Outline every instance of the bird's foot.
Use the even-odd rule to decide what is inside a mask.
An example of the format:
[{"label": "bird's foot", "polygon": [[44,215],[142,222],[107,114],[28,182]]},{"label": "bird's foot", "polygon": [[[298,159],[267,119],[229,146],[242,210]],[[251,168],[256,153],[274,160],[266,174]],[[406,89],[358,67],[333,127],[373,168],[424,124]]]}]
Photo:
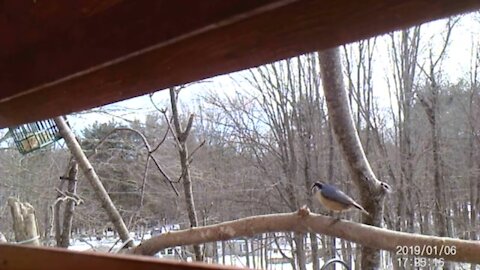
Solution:
[{"label": "bird's foot", "polygon": [[333,219],[329,226],[333,226],[334,225],[340,221],[341,221],[341,218],[337,217]]},{"label": "bird's foot", "polygon": [[335,224],[341,220],[340,216],[338,215],[334,215],[336,214],[332,211],[329,213],[331,213],[331,217],[335,219],[331,222],[330,226],[334,225]]}]

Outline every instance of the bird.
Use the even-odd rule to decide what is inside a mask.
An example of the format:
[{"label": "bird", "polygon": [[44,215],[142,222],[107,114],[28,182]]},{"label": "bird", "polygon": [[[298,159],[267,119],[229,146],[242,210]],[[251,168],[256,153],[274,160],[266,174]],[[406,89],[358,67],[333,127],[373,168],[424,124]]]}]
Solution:
[{"label": "bird", "polygon": [[326,184],[319,182],[315,182],[312,186],[311,191],[314,196],[319,200],[321,204],[331,211],[336,212],[342,212],[349,209],[354,208],[358,209],[363,213],[370,216],[370,213],[365,210],[361,205],[356,202],[349,196],[340,190],[336,187],[332,185]]}]

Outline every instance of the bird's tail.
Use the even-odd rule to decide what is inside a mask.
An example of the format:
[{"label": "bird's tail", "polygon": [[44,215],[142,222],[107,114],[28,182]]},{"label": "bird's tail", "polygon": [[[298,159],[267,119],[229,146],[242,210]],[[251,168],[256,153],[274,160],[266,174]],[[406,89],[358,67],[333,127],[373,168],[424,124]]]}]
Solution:
[{"label": "bird's tail", "polygon": [[367,211],[360,205],[356,203],[355,202],[354,207],[358,209],[363,213],[369,216],[370,216],[370,213]]}]

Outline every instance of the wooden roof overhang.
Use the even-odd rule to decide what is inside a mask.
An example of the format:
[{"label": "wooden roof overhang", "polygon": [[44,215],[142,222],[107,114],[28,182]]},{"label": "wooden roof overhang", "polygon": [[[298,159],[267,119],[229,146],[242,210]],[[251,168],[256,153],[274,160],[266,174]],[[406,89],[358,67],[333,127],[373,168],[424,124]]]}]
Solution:
[{"label": "wooden roof overhang", "polygon": [[65,249],[8,245],[0,245],[0,269],[5,270],[29,270],[33,269],[38,270],[109,270],[113,269],[118,270],[160,270],[208,270],[212,269],[225,270],[238,270],[239,268],[228,266],[199,263],[187,263],[179,261],[169,260],[160,260],[156,258],[145,256],[123,255],[117,255],[109,253],[89,252],[73,252]]},{"label": "wooden roof overhang", "polygon": [[[0,128],[11,126],[91,108],[177,85],[248,68],[274,61],[355,41],[439,18],[480,9],[480,1],[476,0],[308,0],[210,0],[206,1],[168,0],[150,0],[138,1],[104,0],[61,1],[51,0],[2,0],[0,4]],[[48,248],[24,247],[0,244],[0,269],[148,269],[230,269],[225,266],[193,264],[157,260],[149,258],[92,254]]]},{"label": "wooden roof overhang", "polygon": [[476,0],[329,0],[212,0],[204,1],[182,0],[150,0],[138,1],[104,0],[63,1],[51,0],[3,0],[0,4],[0,128],[52,117],[91,108],[126,99],[173,86],[252,67],[278,60],[362,39],[431,20],[480,8],[480,1]]}]

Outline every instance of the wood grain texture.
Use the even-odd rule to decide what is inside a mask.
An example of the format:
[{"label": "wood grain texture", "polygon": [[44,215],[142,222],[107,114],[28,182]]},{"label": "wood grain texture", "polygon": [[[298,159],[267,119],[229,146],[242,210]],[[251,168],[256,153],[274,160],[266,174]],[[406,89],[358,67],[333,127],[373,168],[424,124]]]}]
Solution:
[{"label": "wood grain texture", "polygon": [[120,270],[124,269],[127,270],[152,270],[156,269],[169,270],[195,270],[220,269],[227,270],[240,269],[233,267],[200,263],[191,263],[169,260],[162,260],[144,256],[140,256],[118,255],[101,253],[85,252],[77,252],[64,249],[13,245],[5,244],[0,244],[0,269],[5,270],[29,270],[33,269],[38,270],[74,270],[97,269],[108,270],[113,269]]},{"label": "wood grain texture", "polygon": [[15,93],[46,83],[57,80],[69,75],[104,63],[142,49],[171,39],[265,5],[275,0],[235,0],[231,1],[209,0],[207,4],[197,1],[182,0],[176,1],[163,0],[127,1],[109,0],[101,4],[96,1],[66,1],[44,0],[35,2],[27,1],[5,0],[3,12],[0,22],[0,33],[10,33],[0,36],[0,100]]},{"label": "wood grain texture", "polygon": [[448,255],[444,253],[431,254],[423,253],[424,257],[439,258],[452,261],[475,263],[480,263],[480,241],[464,240],[452,238],[401,232],[386,229],[345,220],[339,220],[332,217],[311,213],[308,208],[300,208],[295,212],[253,216],[206,226],[192,228],[161,234],[144,241],[140,245],[128,251],[137,254],[154,254],[168,247],[204,243],[216,241],[250,237],[264,233],[287,232],[313,233],[332,236],[356,243],[361,246],[384,250],[393,253],[397,252],[399,246],[415,247],[416,246],[425,247],[429,246],[438,250],[446,248],[456,249]]},{"label": "wood grain texture", "polygon": [[[455,1],[447,0],[367,0],[363,1],[349,0],[302,0],[288,1],[288,5],[282,5],[230,23],[216,24],[188,37],[178,39],[178,33],[171,33],[162,20],[153,18],[147,9],[142,15],[151,19],[147,22],[139,21],[140,27],[110,25],[102,28],[101,23],[115,21],[111,16],[119,16],[116,21],[130,18],[125,6],[117,4],[91,15],[83,28],[69,27],[70,35],[48,37],[34,46],[0,59],[0,128],[100,106],[177,85],[248,68],[308,52],[324,49],[439,18],[480,8],[480,1],[474,0]],[[254,4],[244,8],[231,6],[220,14],[239,15],[234,11],[256,9]],[[190,16],[203,17],[208,15],[209,8],[198,7],[196,15],[190,12]],[[181,14],[182,8],[171,13],[166,19],[180,23],[175,14]],[[159,41],[149,39],[156,31],[163,35],[163,42],[153,43]],[[205,21],[205,25],[226,17],[217,14],[215,19]],[[91,38],[89,31],[93,31],[98,42]],[[193,30],[185,25],[183,33]],[[166,5],[176,1],[158,1]]]}]

